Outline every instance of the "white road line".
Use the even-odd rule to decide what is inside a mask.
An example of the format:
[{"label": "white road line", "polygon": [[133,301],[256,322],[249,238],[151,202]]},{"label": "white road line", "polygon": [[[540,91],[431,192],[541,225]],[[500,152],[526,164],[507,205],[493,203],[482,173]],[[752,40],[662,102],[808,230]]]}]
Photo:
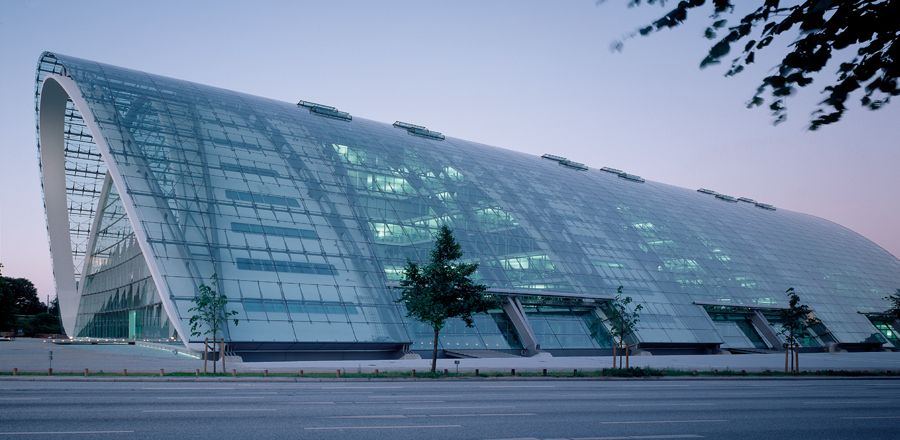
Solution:
[{"label": "white road line", "polygon": [[412,415],[396,414],[374,415],[356,415],[334,416],[327,416],[323,418],[331,419],[400,419],[423,418],[456,417],[490,417],[513,416],[536,416],[536,413],[468,413],[466,414],[420,414]]},{"label": "white road line", "polygon": [[133,430],[124,431],[120,430],[118,431],[65,431],[51,432],[47,431],[39,432],[0,432],[0,435],[8,436],[19,435],[69,435],[100,434],[115,434],[134,433]]},{"label": "white road line", "polygon": [[713,406],[713,403],[645,403],[643,404],[637,403],[633,404],[618,404],[617,407],[632,407],[655,406]]},{"label": "white road line", "polygon": [[676,434],[672,435],[647,435],[625,436],[601,437],[589,437],[573,438],[570,440],[615,440],[648,439],[646,440],[655,439],[678,439],[699,438],[703,438],[703,436],[694,434]]},{"label": "white road line", "polygon": [[403,386],[322,386],[324,387],[314,388],[315,389],[397,389],[406,388]]},{"label": "white road line", "polygon": [[407,407],[401,408],[404,410],[436,410],[453,409],[488,409],[511,408],[515,408],[515,405],[490,405],[486,406],[442,406],[420,407]]},{"label": "white road line", "polygon": [[843,400],[845,401],[837,400],[818,400],[816,401],[805,401],[801,403],[806,404],[879,404],[883,405],[889,402],[882,400],[872,400],[868,401],[854,400]]},{"label": "white road line", "polygon": [[266,397],[260,396],[172,396],[170,397],[157,397],[157,399],[162,400],[214,400],[218,401],[222,400],[241,399],[263,399]]},{"label": "white road line", "polygon": [[277,411],[277,409],[271,408],[223,408],[221,409],[171,409],[149,410],[143,410],[142,413],[180,413],[203,412],[246,412]]},{"label": "white road line", "polygon": [[536,413],[480,413],[476,414],[443,414],[421,415],[416,415],[416,417],[426,417],[430,418],[445,417],[488,417],[511,416],[536,416]]},{"label": "white road line", "polygon": [[15,401],[34,400],[42,400],[42,398],[34,397],[2,397],[1,399],[4,401]]},{"label": "white road line", "polygon": [[343,402],[341,403],[364,404],[372,404],[383,405],[388,403],[393,404],[410,404],[427,403],[431,404],[436,403],[444,403],[447,401],[441,400],[417,400],[415,401],[369,401],[347,402]]},{"label": "white road line", "polygon": [[717,423],[726,422],[729,420],[721,419],[694,419],[690,420],[649,420],[627,421],[603,421],[598,423],[606,425],[617,424],[654,424],[677,423]]},{"label": "white road line", "polygon": [[[223,388],[221,387],[144,387],[140,390],[207,390],[211,391],[226,390],[235,390],[238,388],[232,387]],[[101,389],[105,391],[109,391],[109,389]],[[74,391],[79,391],[78,389]]]},{"label": "white road line", "polygon": [[495,389],[508,388],[557,388],[553,385],[479,385],[478,388],[491,388]]},{"label": "white road line", "polygon": [[352,430],[375,429],[428,429],[451,428],[461,428],[463,425],[394,425],[392,426],[355,426],[333,427],[305,427],[304,430]]},{"label": "white road line", "polygon": [[328,416],[324,418],[333,419],[387,419],[389,418],[394,419],[398,419],[407,418],[407,416],[400,414],[394,415],[366,415],[344,416]]},{"label": "white road line", "polygon": [[889,419],[900,419],[900,416],[850,416],[846,417],[841,417],[841,419],[854,420],[866,420]]}]

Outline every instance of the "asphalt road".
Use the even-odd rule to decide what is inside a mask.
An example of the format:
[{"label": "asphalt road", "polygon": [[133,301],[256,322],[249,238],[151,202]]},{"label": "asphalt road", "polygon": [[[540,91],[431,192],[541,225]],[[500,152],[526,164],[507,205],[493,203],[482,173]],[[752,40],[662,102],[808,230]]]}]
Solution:
[{"label": "asphalt road", "polygon": [[727,439],[896,439],[900,433],[900,380],[665,380],[643,381],[546,381],[520,380],[266,383],[240,382],[146,382],[0,381],[0,439],[220,439],[563,439]]}]

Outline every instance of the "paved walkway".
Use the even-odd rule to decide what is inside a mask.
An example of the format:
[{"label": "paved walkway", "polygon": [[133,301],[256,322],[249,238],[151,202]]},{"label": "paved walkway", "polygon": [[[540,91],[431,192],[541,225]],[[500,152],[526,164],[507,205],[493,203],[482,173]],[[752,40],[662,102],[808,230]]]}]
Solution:
[{"label": "paved walkway", "polygon": [[[58,345],[35,339],[21,338],[11,342],[0,342],[0,371],[10,371],[14,368],[24,371],[42,371],[51,366],[50,351],[53,353],[52,367],[59,372],[81,372],[85,367],[93,371],[119,372],[125,369],[135,372],[155,372],[162,368],[168,371],[192,371],[196,368],[202,368],[202,362],[179,351],[178,347],[168,348],[131,345]],[[635,356],[631,358],[631,366],[691,370],[714,370],[778,371],[784,369],[784,354],[720,355]],[[590,357],[551,357],[538,356],[529,358],[500,358],[460,359],[458,366],[453,359],[438,359],[438,368],[467,373],[478,369],[482,372],[515,370],[520,371],[595,369],[610,367],[612,362],[610,356]],[[343,370],[347,372],[398,371],[427,371],[430,367],[430,359],[412,360],[265,362],[232,362],[226,364],[227,370],[236,369],[241,373],[268,370],[272,372],[294,372],[302,369],[308,372]],[[817,353],[801,354],[800,359],[802,370],[900,371],[900,352],[872,352],[868,353]]]}]

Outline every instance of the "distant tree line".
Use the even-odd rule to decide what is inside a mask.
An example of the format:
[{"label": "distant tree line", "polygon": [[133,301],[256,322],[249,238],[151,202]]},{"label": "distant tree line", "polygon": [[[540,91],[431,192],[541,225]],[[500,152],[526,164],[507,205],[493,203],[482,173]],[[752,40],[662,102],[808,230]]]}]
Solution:
[{"label": "distant tree line", "polygon": [[22,335],[31,336],[38,334],[51,334],[62,333],[58,302],[55,298],[48,306],[40,301],[35,287],[31,281],[25,278],[17,278],[2,276],[2,264],[0,264],[0,331],[17,334],[21,330]]}]

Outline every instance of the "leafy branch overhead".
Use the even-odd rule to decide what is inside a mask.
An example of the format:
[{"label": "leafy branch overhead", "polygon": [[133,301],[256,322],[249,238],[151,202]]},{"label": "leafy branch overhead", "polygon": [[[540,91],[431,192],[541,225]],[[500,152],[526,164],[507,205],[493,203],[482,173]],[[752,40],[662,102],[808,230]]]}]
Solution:
[{"label": "leafy branch overhead", "polygon": [[[876,111],[890,102],[890,98],[899,94],[897,61],[900,57],[900,0],[809,0],[786,2],[775,0],[758,0],[738,2],[734,0],[684,0],[679,2],[666,14],[629,36],[645,36],[661,30],[677,27],[687,20],[690,11],[712,4],[711,22],[703,34],[708,39],[716,41],[700,64],[701,68],[719,63],[736,49],[741,52],[732,58],[726,76],[735,76],[755,61],[758,52],[770,47],[779,37],[796,36],[789,46],[789,51],[769,75],[764,77],[747,107],[763,106],[767,99],[776,124],[786,120],[785,100],[797,90],[812,83],[814,74],[823,70],[837,54],[840,61],[831,83],[822,89],[824,98],[812,114],[809,129],[814,130],[840,120],[847,108],[846,103],[851,94],[862,89],[861,106]],[[759,5],[735,22],[730,20],[735,13],[736,6],[745,7],[749,4]],[[638,6],[643,3],[665,5],[665,0],[629,0],[629,6]],[[623,43],[618,40],[612,47],[620,51]]]}]

